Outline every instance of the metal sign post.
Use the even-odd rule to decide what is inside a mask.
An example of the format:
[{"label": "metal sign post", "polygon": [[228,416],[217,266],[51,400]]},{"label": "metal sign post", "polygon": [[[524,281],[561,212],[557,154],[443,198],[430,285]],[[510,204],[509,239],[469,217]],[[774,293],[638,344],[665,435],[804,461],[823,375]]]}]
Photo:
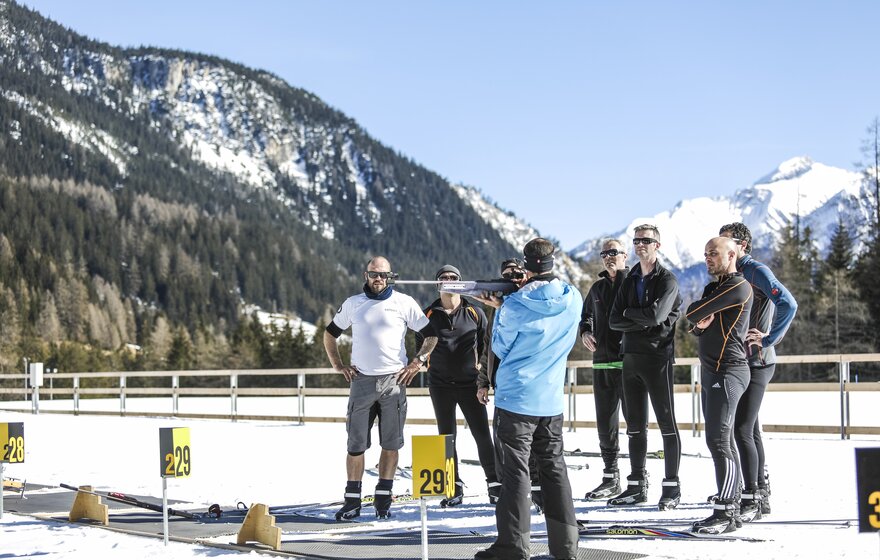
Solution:
[{"label": "metal sign post", "polygon": [[413,485],[412,496],[419,498],[421,522],[421,548],[423,560],[428,560],[427,497],[440,497],[444,496],[450,498],[454,495],[455,485],[454,441],[453,435],[439,435],[437,436],[412,436],[413,463],[412,474]]},{"label": "metal sign post", "polygon": [[168,545],[169,537],[167,483],[167,478],[185,478],[191,475],[191,457],[190,434],[189,428],[160,428],[160,472],[162,479],[162,504],[164,543]]}]

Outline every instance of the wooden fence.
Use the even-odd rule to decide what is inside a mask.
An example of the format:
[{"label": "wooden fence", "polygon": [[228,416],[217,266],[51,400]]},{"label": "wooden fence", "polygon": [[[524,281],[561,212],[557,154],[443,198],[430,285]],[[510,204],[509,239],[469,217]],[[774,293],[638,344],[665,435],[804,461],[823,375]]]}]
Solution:
[{"label": "wooden fence", "polygon": [[[314,376],[339,374],[329,368],[296,368],[265,370],[219,370],[71,373],[45,373],[43,387],[28,387],[28,375],[14,374],[0,376],[0,380],[13,381],[16,387],[0,387],[0,394],[30,400],[32,414],[40,414],[40,398],[71,398],[71,410],[43,410],[44,413],[68,413],[76,414],[169,417],[169,412],[129,412],[126,407],[126,398],[168,396],[171,400],[171,417],[183,418],[280,421],[304,423],[309,422],[345,422],[344,416],[306,416],[306,397],[348,396],[348,389],[309,387],[306,380]],[[843,440],[852,435],[880,435],[880,412],[876,417],[879,422],[870,426],[851,426],[850,421],[850,394],[859,391],[880,391],[880,382],[853,383],[850,379],[851,363],[880,362],[880,354],[836,354],[820,355],[778,356],[777,363],[784,364],[838,363],[839,380],[835,383],[812,382],[806,383],[770,383],[767,391],[803,392],[839,392],[840,422],[838,426],[794,425],[773,424],[762,426],[765,432],[839,434]],[[592,368],[592,360],[569,362],[565,391],[568,396],[566,423],[570,430],[596,427],[595,421],[577,420],[576,395],[592,393],[592,385],[578,385],[577,373],[580,368]],[[690,367],[690,384],[675,384],[674,392],[691,394],[691,422],[679,424],[681,429],[690,429],[695,435],[702,430],[700,403],[700,366],[698,358],[677,358],[676,367]],[[238,397],[296,397],[297,415],[264,415],[242,414],[238,413]],[[181,413],[178,405],[180,396],[195,397],[229,397],[230,413]],[[79,401],[85,397],[117,397],[119,402],[119,411],[83,411]],[[241,387],[239,381],[251,376],[294,377],[297,383],[271,387]],[[180,387],[183,378],[211,379],[222,378],[229,379],[222,387]],[[169,379],[165,387],[129,387],[130,379]],[[102,379],[107,387],[82,387],[83,379]],[[435,424],[434,418],[407,418],[409,424]],[[427,388],[407,388],[408,395],[423,396],[428,394]],[[72,380],[69,387],[55,387],[55,381]],[[4,401],[0,401],[0,410],[21,411],[21,408],[3,407]]]}]

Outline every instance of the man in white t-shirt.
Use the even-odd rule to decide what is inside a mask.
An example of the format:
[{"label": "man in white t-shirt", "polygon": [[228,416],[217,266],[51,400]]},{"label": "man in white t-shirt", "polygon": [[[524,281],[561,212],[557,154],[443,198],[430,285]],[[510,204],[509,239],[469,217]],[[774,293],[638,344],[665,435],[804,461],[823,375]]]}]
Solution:
[{"label": "man in white t-shirt", "polygon": [[[363,293],[347,298],[324,333],[323,342],[330,362],[351,384],[347,413],[348,453],[346,462],[347,480],[344,505],[336,514],[336,520],[351,519],[360,516],[362,479],[365,465],[364,453],[370,446],[370,432],[374,419],[379,418],[380,445],[379,479],[374,496],[374,504],[378,518],[390,517],[393,478],[397,468],[399,451],[404,445],[403,432],[407,409],[405,388],[426,362],[438,339],[419,304],[411,297],[394,291],[387,281],[395,276],[386,257],[376,256],[370,260],[364,273]],[[415,359],[408,363],[404,340],[408,328],[420,332],[424,339]],[[337,338],[350,326],[352,331],[352,353],[350,365],[344,364],[338,351]]]}]

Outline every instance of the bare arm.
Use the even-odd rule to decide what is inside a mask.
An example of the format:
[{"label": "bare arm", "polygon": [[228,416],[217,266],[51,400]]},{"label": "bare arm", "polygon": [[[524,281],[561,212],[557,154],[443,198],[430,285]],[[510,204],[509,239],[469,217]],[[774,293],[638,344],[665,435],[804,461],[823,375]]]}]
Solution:
[{"label": "bare arm", "polygon": [[[423,364],[417,357],[396,374],[398,381],[409,385],[414,377],[420,370]],[[438,340],[437,336],[430,336],[424,338],[421,346],[417,352],[417,356],[429,354],[433,351],[437,344]]]},{"label": "bare arm", "polygon": [[338,350],[337,339],[328,332],[326,330],[323,335],[323,342],[325,350],[332,367],[337,371],[343,374],[346,380],[350,382],[357,374],[358,370],[353,366],[344,364]]}]

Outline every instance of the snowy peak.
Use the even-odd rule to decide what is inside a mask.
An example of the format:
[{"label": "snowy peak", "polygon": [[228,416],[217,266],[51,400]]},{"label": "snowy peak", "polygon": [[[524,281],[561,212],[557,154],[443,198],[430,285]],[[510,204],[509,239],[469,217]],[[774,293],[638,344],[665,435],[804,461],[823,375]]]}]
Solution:
[{"label": "snowy peak", "polygon": [[[673,210],[638,218],[630,222],[625,228],[605,237],[615,237],[627,244],[631,243],[633,228],[642,223],[652,223],[659,227],[662,238],[661,254],[665,262],[674,269],[683,270],[701,262],[705,242],[717,234],[721,225],[739,221],[744,223],[752,230],[756,248],[772,249],[782,228],[800,221],[800,228],[810,227],[820,255],[825,253],[831,236],[841,215],[856,239],[867,232],[867,207],[862,189],[862,177],[859,173],[814,162],[811,158],[804,156],[785,161],[776,169],[748,187],[737,190],[732,196],[711,198],[704,197],[680,201]],[[573,256],[585,258],[595,255],[602,238],[586,241],[572,251]]]},{"label": "snowy peak", "polygon": [[755,185],[772,183],[783,180],[794,179],[810,171],[814,164],[813,160],[807,156],[800,156],[786,161],[779,165],[777,169],[756,182]]}]

